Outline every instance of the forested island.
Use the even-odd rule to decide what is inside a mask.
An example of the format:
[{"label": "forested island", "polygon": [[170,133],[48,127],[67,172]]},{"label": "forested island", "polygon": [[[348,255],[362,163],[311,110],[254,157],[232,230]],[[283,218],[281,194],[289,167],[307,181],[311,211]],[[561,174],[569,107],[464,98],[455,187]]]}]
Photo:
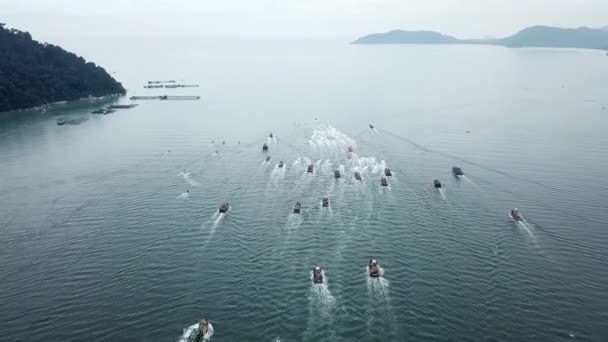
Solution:
[{"label": "forested island", "polygon": [[587,27],[571,28],[564,28],[544,26],[533,26],[524,29],[513,35],[505,38],[497,39],[460,39],[447,35],[431,31],[413,31],[395,30],[384,33],[371,34],[360,38],[351,43],[355,44],[470,44],[499,45],[509,47],[543,47],[568,48],[608,49],[608,31],[606,28],[596,29]]},{"label": "forested island", "polygon": [[55,45],[39,42],[33,39],[29,33],[11,28],[6,28],[4,24],[0,23],[0,112],[37,107],[51,103],[76,100],[83,98],[122,94],[126,93],[125,88],[108,74],[103,68]]}]

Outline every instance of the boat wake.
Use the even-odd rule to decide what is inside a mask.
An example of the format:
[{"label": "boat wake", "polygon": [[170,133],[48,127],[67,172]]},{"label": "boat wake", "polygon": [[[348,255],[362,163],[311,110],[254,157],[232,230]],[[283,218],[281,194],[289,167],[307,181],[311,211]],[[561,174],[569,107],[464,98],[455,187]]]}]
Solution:
[{"label": "boat wake", "polygon": [[213,237],[219,224],[222,220],[230,211],[230,208],[227,213],[220,213],[216,211],[210,220],[209,220],[204,223],[203,224],[201,228],[206,226],[210,226],[209,234],[203,246],[205,248]]},{"label": "boat wake", "polygon": [[180,195],[176,197],[178,198],[176,199],[183,200],[189,197],[189,192],[185,192]]},{"label": "boat wake", "polygon": [[380,277],[376,278],[369,277],[369,267],[366,267],[366,271],[365,275],[367,279],[367,285],[368,293],[371,299],[376,302],[389,302],[389,281],[384,278],[384,269],[381,267],[379,267]]},{"label": "boat wake", "polygon": [[311,136],[308,142],[310,147],[314,150],[321,152],[328,151],[340,155],[344,155],[349,147],[356,148],[356,143],[352,138],[333,127],[333,126],[325,124],[320,124],[312,130]]},{"label": "boat wake", "polygon": [[311,313],[321,316],[327,317],[331,316],[331,311],[335,308],[336,304],[336,300],[331,293],[328,287],[327,281],[327,277],[324,270],[321,271],[323,279],[323,283],[319,284],[314,283],[313,278],[313,271],[310,272],[310,278],[311,284],[309,300],[310,305],[311,309]]},{"label": "boat wake", "polygon": [[462,175],[461,178],[470,184],[474,187],[479,190],[480,188],[478,184],[476,183],[471,179],[465,175]]},{"label": "boat wake", "polygon": [[287,227],[290,228],[296,228],[300,226],[303,222],[303,218],[301,214],[296,214],[292,213],[288,215],[287,222]]},{"label": "boat wake", "polygon": [[186,182],[192,186],[198,187],[202,185],[201,184],[190,177],[190,172],[181,172],[177,175],[183,177]]},{"label": "boat wake", "polygon": [[513,221],[515,222],[516,226],[527,233],[532,239],[536,240],[536,238],[533,232],[533,226],[528,222],[525,219],[521,221],[515,220],[511,215],[507,216]]},{"label": "boat wake", "polygon": [[199,325],[200,324],[196,323],[192,325],[183,330],[183,332],[181,336],[179,337],[178,342],[189,342],[190,338],[190,337],[193,333],[193,332],[197,330]]},{"label": "boat wake", "polygon": [[440,195],[444,201],[447,201],[447,198],[442,188],[438,188],[440,189],[437,189]]}]

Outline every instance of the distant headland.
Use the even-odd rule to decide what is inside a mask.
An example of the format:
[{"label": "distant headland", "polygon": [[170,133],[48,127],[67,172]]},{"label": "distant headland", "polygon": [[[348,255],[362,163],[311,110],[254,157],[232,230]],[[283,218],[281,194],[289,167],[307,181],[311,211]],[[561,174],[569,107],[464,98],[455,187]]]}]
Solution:
[{"label": "distant headland", "polygon": [[122,95],[126,93],[125,88],[113,78],[101,67],[59,47],[48,43],[41,43],[33,39],[29,33],[10,28],[6,28],[4,23],[0,23],[0,112],[37,107],[52,103],[112,95]]},{"label": "distant headland", "polygon": [[564,28],[545,26],[533,26],[524,29],[509,37],[497,39],[460,39],[447,35],[431,31],[413,31],[395,30],[384,33],[377,33],[368,35],[360,38],[352,42],[352,44],[470,44],[497,45],[509,47],[539,47],[562,48],[608,49],[608,29],[604,28],[596,29],[587,27],[571,28]]}]

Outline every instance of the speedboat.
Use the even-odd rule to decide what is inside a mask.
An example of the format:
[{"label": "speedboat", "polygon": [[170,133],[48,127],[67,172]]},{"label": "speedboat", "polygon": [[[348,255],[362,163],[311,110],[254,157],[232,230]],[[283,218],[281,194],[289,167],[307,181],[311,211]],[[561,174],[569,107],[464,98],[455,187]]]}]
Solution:
[{"label": "speedboat", "polygon": [[296,202],[295,206],[294,207],[293,213],[296,214],[300,214],[301,212],[301,204],[300,202]]},{"label": "speedboat", "polygon": [[386,167],[384,171],[385,176],[392,176],[392,172],[391,172],[390,168]]},{"label": "speedboat", "polygon": [[264,143],[262,149],[264,151],[268,151],[268,147],[267,143]]},{"label": "speedboat", "polygon": [[283,168],[284,166],[284,162],[281,160],[278,165],[279,168]]},{"label": "speedboat", "polygon": [[316,284],[322,284],[323,282],[323,277],[321,268],[319,266],[315,266],[313,269],[313,282]]},{"label": "speedboat", "polygon": [[347,151],[349,153],[353,153],[353,151],[354,151],[352,146],[348,146]]},{"label": "speedboat", "polygon": [[314,166],[311,164],[309,166],[308,164],[307,171],[309,173],[313,173]]},{"label": "speedboat", "polygon": [[388,186],[388,182],[387,178],[383,176],[381,179],[381,186],[385,187]]},{"label": "speedboat", "polygon": [[370,123],[369,126],[370,129],[374,129],[374,125]]},{"label": "speedboat", "polygon": [[442,186],[441,182],[437,179],[435,179],[433,183],[434,183],[434,187],[437,189],[443,188],[442,187]]},{"label": "speedboat", "polygon": [[194,330],[189,339],[189,342],[198,342],[209,341],[212,336],[214,332],[213,327],[206,316],[198,325],[195,331]]},{"label": "speedboat", "polygon": [[464,174],[460,167],[456,166],[455,165],[452,169],[453,174],[457,176],[461,176],[464,175]]},{"label": "speedboat", "polygon": [[354,175],[355,179],[359,181],[363,180],[362,179],[360,172],[356,171]]},{"label": "speedboat", "polygon": [[273,139],[271,138],[273,138],[273,134],[271,131],[269,134],[269,138]]},{"label": "speedboat", "polygon": [[270,156],[267,156],[266,159],[267,162],[269,162],[271,158]]},{"label": "speedboat", "polygon": [[523,215],[520,212],[517,208],[515,208],[511,210],[510,214],[513,219],[517,221],[523,221],[524,219]]},{"label": "speedboat", "polygon": [[322,199],[322,206],[324,207],[328,207],[329,205],[329,198],[326,196],[325,195]]},{"label": "speedboat", "polygon": [[218,210],[219,212],[224,214],[228,212],[230,208],[229,203],[227,202],[225,202],[221,204]]},{"label": "speedboat", "polygon": [[337,179],[341,178],[341,174],[339,169],[336,169],[334,172],[334,177]]},{"label": "speedboat", "polygon": [[372,258],[373,259],[370,259],[368,266],[369,276],[375,278],[380,277],[380,272],[378,264],[376,260]]},{"label": "speedboat", "polygon": [[58,119],[57,121],[57,125],[66,125],[64,124],[68,121],[65,119]]}]

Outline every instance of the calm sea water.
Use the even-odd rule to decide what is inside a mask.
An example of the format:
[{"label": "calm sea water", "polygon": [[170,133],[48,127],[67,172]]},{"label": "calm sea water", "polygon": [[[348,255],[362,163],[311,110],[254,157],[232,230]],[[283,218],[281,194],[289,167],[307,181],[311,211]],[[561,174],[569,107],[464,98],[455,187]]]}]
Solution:
[{"label": "calm sea water", "polygon": [[[270,341],[278,335],[285,341],[602,341],[608,339],[608,179],[608,128],[607,57],[598,51],[460,46],[351,46],[343,44],[206,43],[146,40],[129,42],[96,41],[65,46],[97,61],[125,83],[131,94],[197,94],[202,101],[141,102],[139,107],[105,116],[88,114],[102,104],[87,102],[58,106],[47,112],[0,114],[0,341],[177,341],[205,314],[215,323],[214,341]],[[169,79],[200,84],[199,88],[145,92],[146,80]],[[385,275],[374,282],[365,275],[369,256],[377,257]],[[310,284],[310,267],[321,264],[327,280],[323,286]],[[515,224],[507,215],[510,208],[520,207],[528,222]],[[395,171],[386,190],[378,185],[384,165]],[[90,119],[79,125],[56,126],[58,117]],[[217,206],[225,200],[233,206],[227,216],[217,216]],[[450,173],[453,165],[461,165],[466,176],[457,179]],[[304,205],[301,216],[290,214],[296,200]],[[442,194],[431,187],[435,177],[444,183]],[[265,141],[270,145],[270,163],[260,149]],[[321,208],[321,197],[328,194],[331,208]],[[356,169],[364,174],[361,184],[353,179]],[[334,169],[342,169],[343,179],[333,179]],[[316,166],[313,174],[305,173],[308,162]],[[355,154],[348,160],[347,147],[353,145]],[[275,166],[283,159],[286,169]]]}]

